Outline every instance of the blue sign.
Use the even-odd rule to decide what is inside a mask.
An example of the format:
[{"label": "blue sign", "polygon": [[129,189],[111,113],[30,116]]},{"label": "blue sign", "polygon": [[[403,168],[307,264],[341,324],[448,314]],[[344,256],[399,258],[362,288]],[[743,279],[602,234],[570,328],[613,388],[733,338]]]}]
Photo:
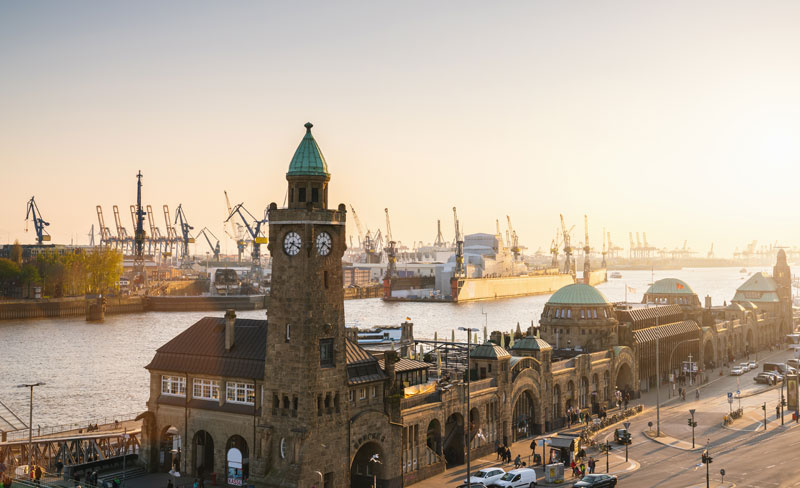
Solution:
[{"label": "blue sign", "polygon": [[730,392],[728,392],[727,395],[729,399],[732,398],[733,394]]}]

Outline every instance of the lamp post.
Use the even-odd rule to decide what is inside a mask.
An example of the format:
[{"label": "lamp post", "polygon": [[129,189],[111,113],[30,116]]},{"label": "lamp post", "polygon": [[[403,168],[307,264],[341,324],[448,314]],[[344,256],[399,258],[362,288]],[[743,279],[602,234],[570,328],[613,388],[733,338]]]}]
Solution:
[{"label": "lamp post", "polygon": [[467,368],[466,373],[467,379],[466,384],[467,390],[466,394],[467,398],[467,412],[465,417],[467,426],[465,439],[466,447],[467,480],[467,486],[470,488],[472,484],[470,480],[471,476],[470,453],[471,455],[470,440],[470,407],[470,379],[471,375],[470,366],[471,339],[472,333],[479,330],[475,328],[459,327],[459,330],[467,332],[468,339],[467,344]]},{"label": "lamp post", "polygon": [[123,476],[122,483],[121,487],[124,488],[126,479],[126,467],[127,445],[129,436],[127,433],[127,428],[125,428],[122,438],[123,440]]},{"label": "lamp post", "polygon": [[695,409],[690,409],[689,411],[691,415],[690,423],[692,428],[692,449],[696,448],[695,447],[695,432],[696,422],[694,421]]},{"label": "lamp post", "polygon": [[29,420],[29,428],[28,451],[28,469],[30,473],[32,459],[32,422],[33,400],[33,388],[37,386],[43,386],[46,384],[43,382],[34,383],[22,384],[17,385],[18,388],[30,388]]},{"label": "lamp post", "polygon": [[630,433],[629,431],[631,423],[629,422],[628,422],[623,423],[623,424],[626,430],[625,449],[625,458],[626,464],[628,461],[628,448],[630,437]]},{"label": "lamp post", "polygon": [[[697,339],[690,339],[684,340],[679,342],[675,345],[670,353],[668,365],[671,368],[672,361],[673,355],[679,346],[685,343],[694,342],[699,342],[699,338],[695,338]],[[671,392],[672,390],[670,388],[670,395],[671,397]]]}]

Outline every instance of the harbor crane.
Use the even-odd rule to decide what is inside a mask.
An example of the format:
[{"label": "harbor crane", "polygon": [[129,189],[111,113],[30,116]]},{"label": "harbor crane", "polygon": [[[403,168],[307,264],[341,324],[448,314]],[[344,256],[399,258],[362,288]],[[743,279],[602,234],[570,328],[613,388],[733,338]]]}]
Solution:
[{"label": "harbor crane", "polygon": [[27,204],[26,223],[26,233],[27,231],[27,222],[30,218],[33,222],[36,235],[37,244],[41,245],[46,241],[51,241],[51,237],[44,228],[51,224],[43,219],[33,196],[32,197]]},{"label": "harbor crane", "polygon": [[152,206],[148,204],[146,208],[151,235],[149,247],[149,253],[154,255],[156,250],[163,255],[167,244],[166,239],[161,233],[159,228],[155,225],[155,219]]},{"label": "harbor crane", "polygon": [[144,248],[146,237],[146,233],[144,229],[144,223],[145,211],[143,210],[141,197],[142,183],[142,174],[140,170],[137,175],[137,201],[135,209],[134,246],[134,280],[140,282],[145,288],[147,285],[147,277],[144,262]]},{"label": "harbor crane", "polygon": [[563,272],[571,274],[574,278],[576,274],[575,263],[572,254],[573,250],[570,243],[571,239],[570,234],[574,226],[567,230],[563,215],[564,214],[560,214],[561,225],[563,236],[563,241],[565,257]]},{"label": "harbor crane", "polygon": [[189,244],[194,243],[195,239],[190,235],[190,231],[195,228],[189,224],[184,212],[182,208],[182,204],[179,204],[176,210],[175,219],[172,225],[177,225],[180,221],[183,265],[188,267],[190,254],[189,251]]},{"label": "harbor crane", "polygon": [[559,266],[558,256],[560,243],[561,245],[558,228],[556,229],[554,238],[551,242],[550,248],[550,252],[552,256],[551,267],[554,268],[558,268]]},{"label": "harbor crane", "polygon": [[[243,206],[243,203],[238,203],[232,210],[225,222],[227,222],[238,214],[251,238],[252,238],[252,249],[251,253],[252,261],[252,270],[254,277],[258,277],[261,271],[260,260],[260,244],[268,244],[268,238],[262,235],[261,226],[269,221],[266,216],[262,219],[258,219]],[[251,219],[252,223],[248,223],[248,217]]]},{"label": "harbor crane", "polygon": [[89,239],[89,246],[92,247],[96,247],[95,240],[94,224],[92,224],[91,227],[90,231],[88,235]]},{"label": "harbor crane", "polygon": [[464,257],[463,250],[464,244],[463,237],[460,230],[460,223],[458,219],[456,207],[454,205],[453,210],[455,233],[455,258],[456,266],[454,272],[454,278],[466,277],[466,271],[464,263]]},{"label": "harbor crane", "polygon": [[167,249],[163,256],[167,257],[172,256],[173,249],[175,249],[176,257],[178,252],[180,252],[180,248],[175,245],[179,242],[176,230],[173,226],[169,210],[168,205],[163,205],[163,210],[165,218],[167,235],[166,237],[167,241]]},{"label": "harbor crane", "polygon": [[441,220],[437,219],[437,236],[433,244],[434,247],[438,249],[446,248],[447,246],[442,234],[441,225]]},{"label": "harbor crane", "polygon": [[359,246],[360,247],[364,246],[365,238],[362,225],[360,220],[354,208],[351,203],[351,209],[357,228],[358,232]]},{"label": "harbor crane", "polygon": [[712,241],[710,249],[707,254],[707,259],[712,259],[715,257],[714,254],[714,244]]},{"label": "harbor crane", "polygon": [[[606,237],[606,229],[604,226],[603,231],[603,238],[602,257],[601,268],[607,268],[606,254],[607,256]],[[609,234],[609,239],[610,237],[610,232]],[[609,248],[610,246],[610,241],[609,243]]]},{"label": "harbor crane", "polygon": [[585,213],[584,217],[584,221],[585,235],[583,251],[584,253],[584,280],[586,284],[590,284],[589,281],[589,275],[591,271],[591,267],[590,256],[591,249],[589,243],[589,234],[588,221],[588,217]]},{"label": "harbor crane", "polygon": [[396,274],[396,264],[397,256],[396,241],[393,240],[390,220],[388,208],[385,208],[387,235],[387,246],[384,250],[387,257],[387,269],[385,278],[390,279],[394,278]]},{"label": "harbor crane", "polygon": [[518,241],[518,237],[516,232],[513,228],[511,221],[510,216],[507,215],[508,229],[510,236],[510,245],[511,251],[514,255],[514,260],[519,260],[521,252]]},{"label": "harbor crane", "polygon": [[[238,259],[237,257],[238,262],[241,262],[241,258],[247,246],[247,242],[244,238],[244,228],[240,223],[229,222],[229,219],[225,221],[225,233],[231,238],[235,240],[237,247]],[[227,214],[229,217],[233,212],[227,192],[224,190],[225,200],[226,200]],[[230,233],[227,228],[229,225],[231,229]]]},{"label": "harbor crane", "polygon": [[111,233],[109,228],[105,225],[103,213],[101,205],[97,205],[96,209],[98,217],[99,230],[101,239],[100,240],[101,246],[106,245],[111,246],[114,240],[115,240]]},{"label": "harbor crane", "polygon": [[122,224],[120,216],[119,209],[117,205],[113,205],[112,207],[117,233],[117,237],[118,241],[121,245],[123,253],[127,252],[129,248],[132,249],[132,240],[128,234],[127,231]]},{"label": "harbor crane", "polygon": [[[213,259],[218,262],[220,258],[220,243],[218,238],[206,227],[202,228],[195,238],[196,240],[201,234],[205,238],[213,254]],[[212,244],[209,234],[216,240],[216,244]]]}]

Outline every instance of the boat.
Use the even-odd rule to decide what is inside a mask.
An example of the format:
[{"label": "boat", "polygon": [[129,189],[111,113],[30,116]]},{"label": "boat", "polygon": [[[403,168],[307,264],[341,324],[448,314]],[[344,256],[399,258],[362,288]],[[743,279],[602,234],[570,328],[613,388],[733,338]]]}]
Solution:
[{"label": "boat", "polygon": [[614,271],[608,276],[611,278],[618,279],[622,278],[622,274],[618,271]]},{"label": "boat", "polygon": [[747,269],[745,268],[741,268],[739,272],[742,273],[747,273]]},{"label": "boat", "polygon": [[241,282],[237,273],[236,270],[228,268],[218,268],[214,274],[214,286],[218,295],[235,295],[241,293]]}]

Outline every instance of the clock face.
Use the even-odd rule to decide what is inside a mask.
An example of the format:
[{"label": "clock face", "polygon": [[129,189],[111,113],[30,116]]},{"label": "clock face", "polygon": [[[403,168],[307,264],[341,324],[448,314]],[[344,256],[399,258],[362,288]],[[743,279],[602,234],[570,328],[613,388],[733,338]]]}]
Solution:
[{"label": "clock face", "polygon": [[332,248],[332,240],[330,235],[326,232],[322,232],[317,235],[316,242],[317,251],[321,256],[325,256],[329,254]]},{"label": "clock face", "polygon": [[295,232],[290,232],[285,235],[284,241],[284,249],[287,254],[291,256],[294,256],[298,254],[300,250],[302,242],[301,238],[299,234]]},{"label": "clock face", "polygon": [[280,442],[280,454],[282,459],[286,459],[286,442],[285,438],[282,438]]}]

